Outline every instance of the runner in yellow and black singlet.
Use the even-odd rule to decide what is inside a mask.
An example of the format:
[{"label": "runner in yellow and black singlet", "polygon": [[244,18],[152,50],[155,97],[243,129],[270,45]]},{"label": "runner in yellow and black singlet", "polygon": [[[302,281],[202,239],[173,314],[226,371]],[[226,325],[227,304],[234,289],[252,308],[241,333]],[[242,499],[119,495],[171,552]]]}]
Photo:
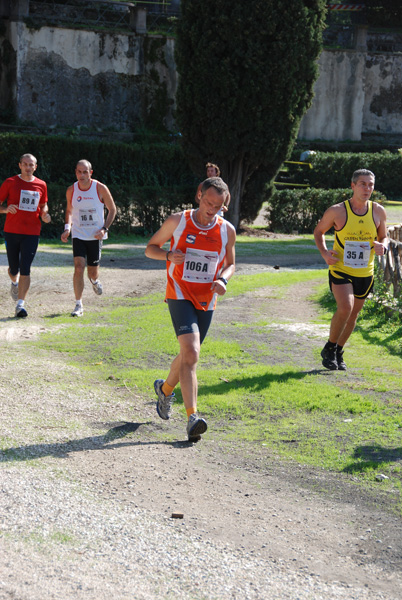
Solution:
[{"label": "runner in yellow and black singlet", "polygon": [[[323,366],[331,370],[346,370],[346,365],[343,359],[343,347],[353,331],[359,313],[373,286],[374,260],[375,255],[381,256],[387,252],[387,235],[385,210],[382,206],[370,200],[375,185],[375,176],[371,171],[361,169],[353,173],[351,186],[354,194],[350,200],[332,206],[326,211],[316,227],[314,233],[316,245],[329,267],[329,284],[337,304],[337,309],[331,321],[329,340],[321,353]],[[333,227],[335,231],[335,242],[332,251],[327,248],[324,235]]]}]

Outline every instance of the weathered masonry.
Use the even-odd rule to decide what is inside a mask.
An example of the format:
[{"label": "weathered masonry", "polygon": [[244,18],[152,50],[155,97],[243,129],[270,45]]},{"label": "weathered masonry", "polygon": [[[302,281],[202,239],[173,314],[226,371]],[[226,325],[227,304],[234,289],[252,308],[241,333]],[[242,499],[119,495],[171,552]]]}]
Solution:
[{"label": "weathered masonry", "polygon": [[[49,128],[55,127],[122,130],[130,131],[142,122],[162,123],[168,127],[172,127],[174,102],[176,87],[176,71],[173,54],[174,42],[171,37],[159,35],[147,35],[142,15],[134,12],[130,16],[132,26],[125,31],[118,22],[114,28],[89,28],[82,20],[80,27],[61,23],[56,26],[47,25],[33,18],[36,14],[33,9],[41,8],[40,3],[27,0],[0,0],[1,29],[0,34],[0,110],[14,114],[21,121]],[[133,3],[124,3],[126,8]]]},{"label": "weathered masonry", "polygon": [[[174,130],[174,112],[177,77],[174,55],[174,38],[168,35],[149,35],[146,23],[150,13],[149,2],[122,2],[118,4],[105,0],[67,0],[61,5],[55,0],[0,0],[0,111],[43,128],[85,128],[93,130],[133,131],[142,123],[162,124]],[[379,45],[366,28],[359,27],[352,48],[341,50],[323,50],[319,60],[320,76],[316,83],[313,104],[302,120],[299,137],[308,140],[360,140],[363,134],[402,134],[402,52],[386,51],[395,46],[395,42],[384,38]],[[178,14],[179,0],[159,0],[153,4],[156,9],[169,15]],[[94,14],[98,15],[95,27],[89,26]]]}]

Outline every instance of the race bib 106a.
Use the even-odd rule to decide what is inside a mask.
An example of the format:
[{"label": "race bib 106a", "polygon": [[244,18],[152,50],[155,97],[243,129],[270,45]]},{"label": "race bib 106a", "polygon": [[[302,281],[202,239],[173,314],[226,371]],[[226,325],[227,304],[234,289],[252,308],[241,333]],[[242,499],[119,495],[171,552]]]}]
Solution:
[{"label": "race bib 106a", "polygon": [[368,266],[371,251],[370,246],[370,242],[350,241],[345,241],[344,250],[344,265],[353,268],[364,268]]},{"label": "race bib 106a", "polygon": [[186,252],[182,279],[189,282],[198,283],[212,283],[214,279],[218,263],[218,252],[208,252],[195,249],[187,248]]}]

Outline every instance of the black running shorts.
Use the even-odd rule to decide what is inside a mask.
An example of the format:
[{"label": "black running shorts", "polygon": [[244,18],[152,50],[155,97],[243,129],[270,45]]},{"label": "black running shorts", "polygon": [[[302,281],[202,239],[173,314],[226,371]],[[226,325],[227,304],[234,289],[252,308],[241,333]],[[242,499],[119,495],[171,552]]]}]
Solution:
[{"label": "black running shorts", "polygon": [[191,301],[183,299],[184,300],[167,299],[167,302],[175,332],[177,337],[184,334],[200,332],[200,342],[202,343],[208,331],[214,311],[212,310],[206,311],[200,310],[195,308]]},{"label": "black running shorts", "polygon": [[72,238],[73,257],[81,257],[87,260],[87,266],[99,266],[101,257],[102,244],[102,240],[82,240],[78,238]]},{"label": "black running shorts", "polygon": [[333,275],[331,271],[329,271],[329,285],[332,292],[332,285],[338,285],[351,284],[353,288],[353,293],[356,298],[361,299],[365,299],[369,294],[372,290],[374,283],[374,276],[362,277],[356,277],[352,275],[347,274],[340,271],[334,271],[336,274],[336,276]]}]

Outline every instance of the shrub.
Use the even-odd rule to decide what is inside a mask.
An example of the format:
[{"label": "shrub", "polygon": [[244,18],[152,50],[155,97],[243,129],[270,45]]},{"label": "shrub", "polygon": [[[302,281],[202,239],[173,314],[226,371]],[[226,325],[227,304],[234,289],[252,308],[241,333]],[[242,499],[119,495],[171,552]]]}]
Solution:
[{"label": "shrub", "polygon": [[401,191],[400,183],[402,180],[402,156],[398,153],[392,153],[388,151],[384,151],[380,153],[355,153],[337,152],[331,153],[317,152],[312,159],[313,169],[309,171],[307,175],[311,186],[317,188],[341,188],[350,183],[353,172],[358,169],[363,168],[371,170],[376,175],[376,184],[388,198],[395,198],[400,197]]},{"label": "shrub", "polygon": [[[351,197],[351,189],[336,189],[326,190],[309,188],[304,190],[283,190],[275,192],[270,201],[270,206],[267,211],[267,219],[271,230],[276,232],[289,233],[296,230],[300,233],[312,233],[316,225],[327,208],[334,204],[345,201]],[[384,195],[377,191],[373,193],[372,200],[379,202],[385,200]]]}]

